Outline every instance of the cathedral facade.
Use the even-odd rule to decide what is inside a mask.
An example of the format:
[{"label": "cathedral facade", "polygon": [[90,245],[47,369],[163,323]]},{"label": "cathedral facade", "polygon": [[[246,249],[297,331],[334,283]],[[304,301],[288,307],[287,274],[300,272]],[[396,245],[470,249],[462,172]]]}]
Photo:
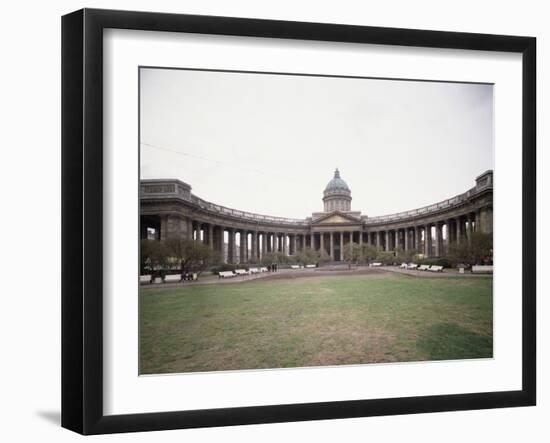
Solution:
[{"label": "cathedral facade", "polygon": [[467,241],[474,231],[492,233],[493,221],[493,173],[490,169],[475,179],[475,186],[458,195],[422,208],[393,214],[370,217],[352,209],[351,190],[336,168],[333,177],[326,186],[323,193],[323,210],[303,219],[296,219],[263,215],[226,207],[204,200],[193,194],[191,186],[179,180],[140,180],[140,238],[156,239],[182,238],[203,242],[222,256],[223,260],[229,263],[255,263],[268,253],[275,252],[292,255],[305,248],[309,248],[326,253],[332,261],[343,261],[345,248],[351,248],[353,244],[370,243],[386,251],[393,251],[398,249],[418,251],[428,257],[444,256],[452,242]]}]

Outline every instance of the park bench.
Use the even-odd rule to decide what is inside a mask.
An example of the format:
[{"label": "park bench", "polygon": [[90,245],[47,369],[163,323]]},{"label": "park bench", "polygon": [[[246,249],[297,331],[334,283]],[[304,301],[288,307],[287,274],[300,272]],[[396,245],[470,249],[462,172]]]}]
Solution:
[{"label": "park bench", "polygon": [[169,283],[178,282],[182,280],[182,278],[181,274],[170,274],[172,275],[167,275],[164,277],[164,281],[165,283]]},{"label": "park bench", "polygon": [[429,270],[430,266],[428,265],[420,265],[418,268],[419,271],[425,271]]},{"label": "park bench", "polygon": [[221,278],[230,278],[235,276],[236,274],[233,273],[233,271],[222,271],[218,273],[220,279]]},{"label": "park bench", "polygon": [[152,281],[152,275],[140,275],[139,280],[140,284],[150,284]]},{"label": "park bench", "polygon": [[267,267],[261,267],[260,270],[260,272],[268,272],[268,271]]},{"label": "park bench", "polygon": [[235,272],[236,275],[248,275],[249,273],[250,272],[244,269],[236,269]]},{"label": "park bench", "polygon": [[249,271],[250,274],[255,274],[260,272],[259,268],[250,268]]},{"label": "park bench", "polygon": [[316,268],[316,265],[314,264],[309,264],[304,267],[308,268]]},{"label": "park bench", "polygon": [[435,272],[442,272],[443,270],[443,266],[437,265],[432,265],[428,270],[428,271]]},{"label": "park bench", "polygon": [[374,262],[369,265],[372,267],[377,267],[382,266],[382,263],[380,262]]},{"label": "park bench", "polygon": [[290,268],[293,269],[300,269],[300,266],[298,265],[291,265]]},{"label": "park bench", "polygon": [[407,269],[410,270],[416,270],[418,268],[418,264],[411,263],[407,265]]},{"label": "park bench", "polygon": [[471,269],[471,272],[474,273],[493,273],[493,266],[491,265],[473,265]]}]

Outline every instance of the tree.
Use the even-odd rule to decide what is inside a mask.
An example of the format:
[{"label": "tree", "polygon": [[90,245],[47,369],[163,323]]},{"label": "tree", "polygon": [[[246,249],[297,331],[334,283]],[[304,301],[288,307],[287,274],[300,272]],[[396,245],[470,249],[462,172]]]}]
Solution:
[{"label": "tree", "polygon": [[388,252],[380,250],[379,249],[377,256],[376,255],[376,260],[384,264],[385,265],[392,265],[396,262],[396,258],[394,253],[392,252]]},{"label": "tree", "polygon": [[310,248],[306,248],[296,253],[295,258],[296,262],[303,265],[312,264],[316,264],[322,261],[322,258],[320,253]]},{"label": "tree", "polygon": [[271,252],[264,255],[261,260],[261,265],[267,266],[273,264],[287,264],[292,262],[293,258],[284,254],[280,252]]},{"label": "tree", "polygon": [[361,257],[361,261],[368,264],[375,260],[378,255],[380,251],[380,249],[373,245],[365,243],[364,242],[362,246]]},{"label": "tree", "polygon": [[492,234],[477,232],[473,232],[470,239],[465,239],[459,243],[453,243],[450,245],[448,255],[450,260],[454,265],[463,264],[469,266],[477,264],[492,264],[493,256],[493,239]]},{"label": "tree", "polygon": [[161,270],[166,267],[168,263],[166,249],[163,242],[156,240],[142,239],[140,243],[140,265],[141,269],[140,272],[146,272],[144,271],[152,272],[156,270]]},{"label": "tree", "polygon": [[178,262],[182,273],[188,272],[191,273],[196,273],[199,275],[209,266],[214,262],[216,256],[210,248],[202,243],[191,240],[177,238],[165,240],[165,246],[168,257]]},{"label": "tree", "polygon": [[325,250],[323,249],[324,250],[320,250],[318,254],[319,256],[318,262],[320,263],[324,263],[332,261],[331,260],[330,254]]},{"label": "tree", "polygon": [[344,261],[347,262],[350,267],[352,263],[356,263],[360,261],[362,257],[362,247],[358,244],[356,243],[352,243],[351,248],[348,243],[344,249]]},{"label": "tree", "polygon": [[404,262],[408,263],[414,260],[414,257],[419,253],[414,249],[409,249],[405,251],[403,248],[400,247],[396,249],[396,256],[400,262]]}]

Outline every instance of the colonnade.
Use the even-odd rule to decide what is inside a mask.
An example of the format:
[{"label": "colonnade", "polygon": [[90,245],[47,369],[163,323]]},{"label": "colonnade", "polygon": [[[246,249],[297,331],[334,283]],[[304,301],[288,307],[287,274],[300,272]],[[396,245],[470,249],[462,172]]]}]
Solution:
[{"label": "colonnade", "polygon": [[343,227],[331,229],[324,226],[313,226],[306,230],[297,231],[256,229],[247,227],[239,228],[226,226],[184,218],[175,221],[169,216],[160,216],[160,239],[166,238],[172,233],[203,243],[219,253],[222,260],[229,263],[256,263],[268,254],[275,252],[291,256],[307,248],[318,251],[332,261],[344,261],[346,248],[352,248],[354,244],[371,244],[384,251],[413,250],[428,257],[444,256],[449,250],[451,244],[469,240],[473,232],[482,229],[481,213],[477,211],[430,222],[395,226],[388,225],[370,226],[366,223],[361,227]]}]

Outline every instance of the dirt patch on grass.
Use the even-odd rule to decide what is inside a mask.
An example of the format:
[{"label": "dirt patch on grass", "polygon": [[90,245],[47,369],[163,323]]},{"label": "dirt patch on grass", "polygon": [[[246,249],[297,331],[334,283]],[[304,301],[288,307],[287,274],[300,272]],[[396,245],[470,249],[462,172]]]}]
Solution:
[{"label": "dirt patch on grass", "polygon": [[321,268],[313,270],[284,271],[272,273],[262,278],[261,281],[284,280],[302,279],[306,278],[310,279],[312,278],[327,277],[358,276],[381,277],[389,275],[389,271],[373,268],[367,268],[347,270],[324,270]]}]

